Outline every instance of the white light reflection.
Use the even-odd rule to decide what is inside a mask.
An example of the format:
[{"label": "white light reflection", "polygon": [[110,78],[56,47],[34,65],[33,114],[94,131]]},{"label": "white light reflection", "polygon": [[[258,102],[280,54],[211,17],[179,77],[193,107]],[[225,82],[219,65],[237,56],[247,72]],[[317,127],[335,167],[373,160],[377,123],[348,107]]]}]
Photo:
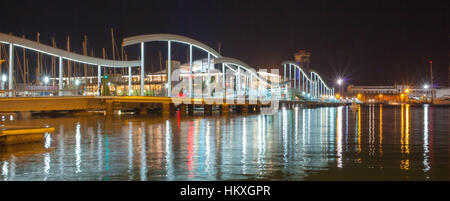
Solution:
[{"label": "white light reflection", "polygon": [[81,171],[81,127],[80,122],[77,122],[76,127],[76,133],[75,138],[76,144],[75,148],[76,166],[76,173],[80,173]]},{"label": "white light reflection", "polygon": [[324,151],[324,146],[323,148],[324,141],[323,143],[324,134],[325,132],[323,131],[327,128],[323,125],[323,108],[320,108],[320,122],[319,120],[320,128],[321,128],[320,131],[320,136],[319,134],[321,145],[322,151]]},{"label": "white light reflection", "polygon": [[284,165],[286,165],[288,161],[287,160],[287,139],[288,125],[287,114],[287,110],[285,109],[283,109],[283,130],[282,134],[283,144],[283,159]]},{"label": "white light reflection", "polygon": [[210,131],[210,121],[207,120],[206,123],[206,132],[205,136],[206,150],[205,169],[206,174],[210,177],[211,175],[211,171],[210,173],[211,167],[211,154]]},{"label": "white light reflection", "polygon": [[4,177],[4,181],[7,181],[8,179],[8,164],[10,164],[6,161],[4,161],[2,167],[2,176]]},{"label": "white light reflection", "polygon": [[306,116],[306,109],[303,109],[302,114],[302,153],[305,153],[306,151],[306,143],[305,139],[306,133],[306,118],[305,120]]},{"label": "white light reflection", "polygon": [[299,108],[297,107],[294,108],[295,114],[295,145],[299,144],[298,143],[298,112]]},{"label": "white light reflection", "polygon": [[49,133],[45,133],[44,138],[44,142],[45,140],[44,146],[46,149],[50,148],[52,139],[51,136],[51,134]]},{"label": "white light reflection", "polygon": [[428,113],[429,107],[428,105],[424,105],[424,126],[423,133],[424,131],[423,140],[423,147],[424,151],[423,156],[424,158],[423,163],[424,167],[423,171],[426,172],[427,172],[431,169],[429,163],[429,155],[428,157],[429,151],[429,147],[428,140],[429,142],[428,129],[429,131],[428,124]]},{"label": "white light reflection", "polygon": [[166,145],[165,149],[166,153],[166,165],[167,179],[170,180],[174,180],[173,160],[172,145],[172,132],[170,122],[169,120],[166,120],[166,135],[165,139],[166,139],[165,145]]},{"label": "white light reflection", "polygon": [[[102,126],[100,122],[98,122],[97,135],[97,154],[98,168],[97,170],[100,174],[102,171],[102,164],[103,166],[102,159],[102,134],[101,136],[102,131],[101,126]],[[99,176],[98,180],[101,180],[102,178],[101,174],[97,175]]]},{"label": "white light reflection", "polygon": [[266,135],[266,117],[263,115],[259,115],[258,118],[258,125],[260,125],[261,126],[257,129],[259,130],[258,137],[258,165],[260,170],[259,173],[261,177],[264,173],[265,169],[265,164],[266,164],[265,160],[266,146],[266,138],[265,133]]},{"label": "white light reflection", "polygon": [[308,109],[308,119],[307,117],[308,121],[308,125],[307,136],[306,142],[307,140],[307,144],[310,144],[310,140],[311,126],[311,109]]},{"label": "white light reflection", "polygon": [[141,126],[140,130],[141,134],[141,159],[140,176],[140,180],[142,181],[146,181],[147,179],[147,172],[146,155],[146,138],[145,123],[143,122],[141,122]]},{"label": "white light reflection", "polygon": [[44,156],[44,175],[45,173],[44,181],[46,181],[48,177],[50,168],[50,155],[49,153],[45,153]]},{"label": "white light reflection", "polygon": [[16,164],[16,158],[13,154],[11,157],[9,172],[10,172],[9,176],[9,180],[15,180]]},{"label": "white light reflection", "polygon": [[64,151],[65,147],[64,142],[64,125],[62,124],[60,124],[59,129],[59,133],[57,136],[58,140],[59,152],[59,165],[60,175],[61,181],[64,177]]},{"label": "white light reflection", "polygon": [[336,133],[337,143],[337,166],[338,168],[342,168],[343,167],[342,160],[342,106],[340,106],[339,108],[338,106],[337,117],[337,129]]},{"label": "white light reflection", "polygon": [[247,138],[246,140],[247,135],[246,120],[245,116],[244,118],[243,116],[243,124],[242,141],[242,159],[241,163],[243,164],[242,173],[245,174],[246,174],[246,158],[247,152],[246,154],[247,144]]},{"label": "white light reflection", "polygon": [[132,129],[133,131],[132,121],[128,122],[128,166],[129,180],[132,180],[133,178],[133,143],[133,134]]}]

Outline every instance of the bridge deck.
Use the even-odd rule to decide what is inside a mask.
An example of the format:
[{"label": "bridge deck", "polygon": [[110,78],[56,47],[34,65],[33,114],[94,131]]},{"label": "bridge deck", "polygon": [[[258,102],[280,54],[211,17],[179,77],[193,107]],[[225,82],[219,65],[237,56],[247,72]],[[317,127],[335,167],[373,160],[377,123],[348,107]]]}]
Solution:
[{"label": "bridge deck", "polygon": [[247,100],[242,99],[232,100],[225,100],[221,98],[181,98],[159,97],[123,96],[81,96],[59,97],[22,97],[0,98],[0,112],[14,112],[37,111],[52,111],[75,110],[105,110],[108,103],[148,103],[171,104],[180,104],[209,105],[269,105],[269,102],[265,103],[257,100]]}]

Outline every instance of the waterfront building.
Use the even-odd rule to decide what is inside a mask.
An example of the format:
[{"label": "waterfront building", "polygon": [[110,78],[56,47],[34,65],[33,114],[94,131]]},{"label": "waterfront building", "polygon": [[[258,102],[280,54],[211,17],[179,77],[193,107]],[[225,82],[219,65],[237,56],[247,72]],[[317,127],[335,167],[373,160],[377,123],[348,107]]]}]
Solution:
[{"label": "waterfront building", "polygon": [[446,87],[437,87],[432,89],[427,87],[421,86],[398,85],[382,86],[362,86],[348,85],[346,96],[356,98],[364,102],[389,103],[416,102],[429,102],[435,99],[437,100],[446,98],[450,98],[450,88]]}]

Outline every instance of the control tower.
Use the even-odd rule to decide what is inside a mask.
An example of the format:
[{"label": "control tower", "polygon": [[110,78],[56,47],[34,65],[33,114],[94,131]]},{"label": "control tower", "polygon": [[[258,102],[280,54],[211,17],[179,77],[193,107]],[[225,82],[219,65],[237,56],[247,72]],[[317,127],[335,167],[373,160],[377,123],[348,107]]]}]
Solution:
[{"label": "control tower", "polygon": [[311,53],[306,51],[307,50],[300,50],[296,53],[294,53],[295,61],[298,64],[308,72],[310,67],[310,59]]}]

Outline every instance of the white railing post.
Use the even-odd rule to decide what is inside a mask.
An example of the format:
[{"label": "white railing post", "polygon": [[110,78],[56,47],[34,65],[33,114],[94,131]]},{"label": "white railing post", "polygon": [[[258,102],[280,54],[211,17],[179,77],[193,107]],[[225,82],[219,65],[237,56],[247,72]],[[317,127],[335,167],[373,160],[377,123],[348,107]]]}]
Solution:
[{"label": "white railing post", "polygon": [[14,54],[13,50],[14,46],[13,43],[10,43],[9,46],[9,64],[8,81],[8,89],[10,90],[9,95],[9,96],[13,96],[13,91],[12,93],[13,87],[13,74],[14,58]]},{"label": "white railing post", "polygon": [[59,57],[59,83],[58,81],[59,89],[58,96],[62,96],[62,94],[63,94],[61,90],[63,89],[63,61],[62,57]]},{"label": "white railing post", "polygon": [[132,74],[131,76],[132,70],[130,65],[128,68],[128,96],[131,96],[132,93],[131,92]]},{"label": "white railing post", "polygon": [[145,58],[144,60],[145,56],[144,51],[145,51],[144,46],[144,42],[141,42],[141,69],[140,82],[141,80],[140,84],[141,86],[140,85],[140,90],[141,94],[139,95],[144,96],[145,94],[145,87],[144,89],[145,79],[144,75],[145,73],[145,66],[144,68],[145,62]]}]

